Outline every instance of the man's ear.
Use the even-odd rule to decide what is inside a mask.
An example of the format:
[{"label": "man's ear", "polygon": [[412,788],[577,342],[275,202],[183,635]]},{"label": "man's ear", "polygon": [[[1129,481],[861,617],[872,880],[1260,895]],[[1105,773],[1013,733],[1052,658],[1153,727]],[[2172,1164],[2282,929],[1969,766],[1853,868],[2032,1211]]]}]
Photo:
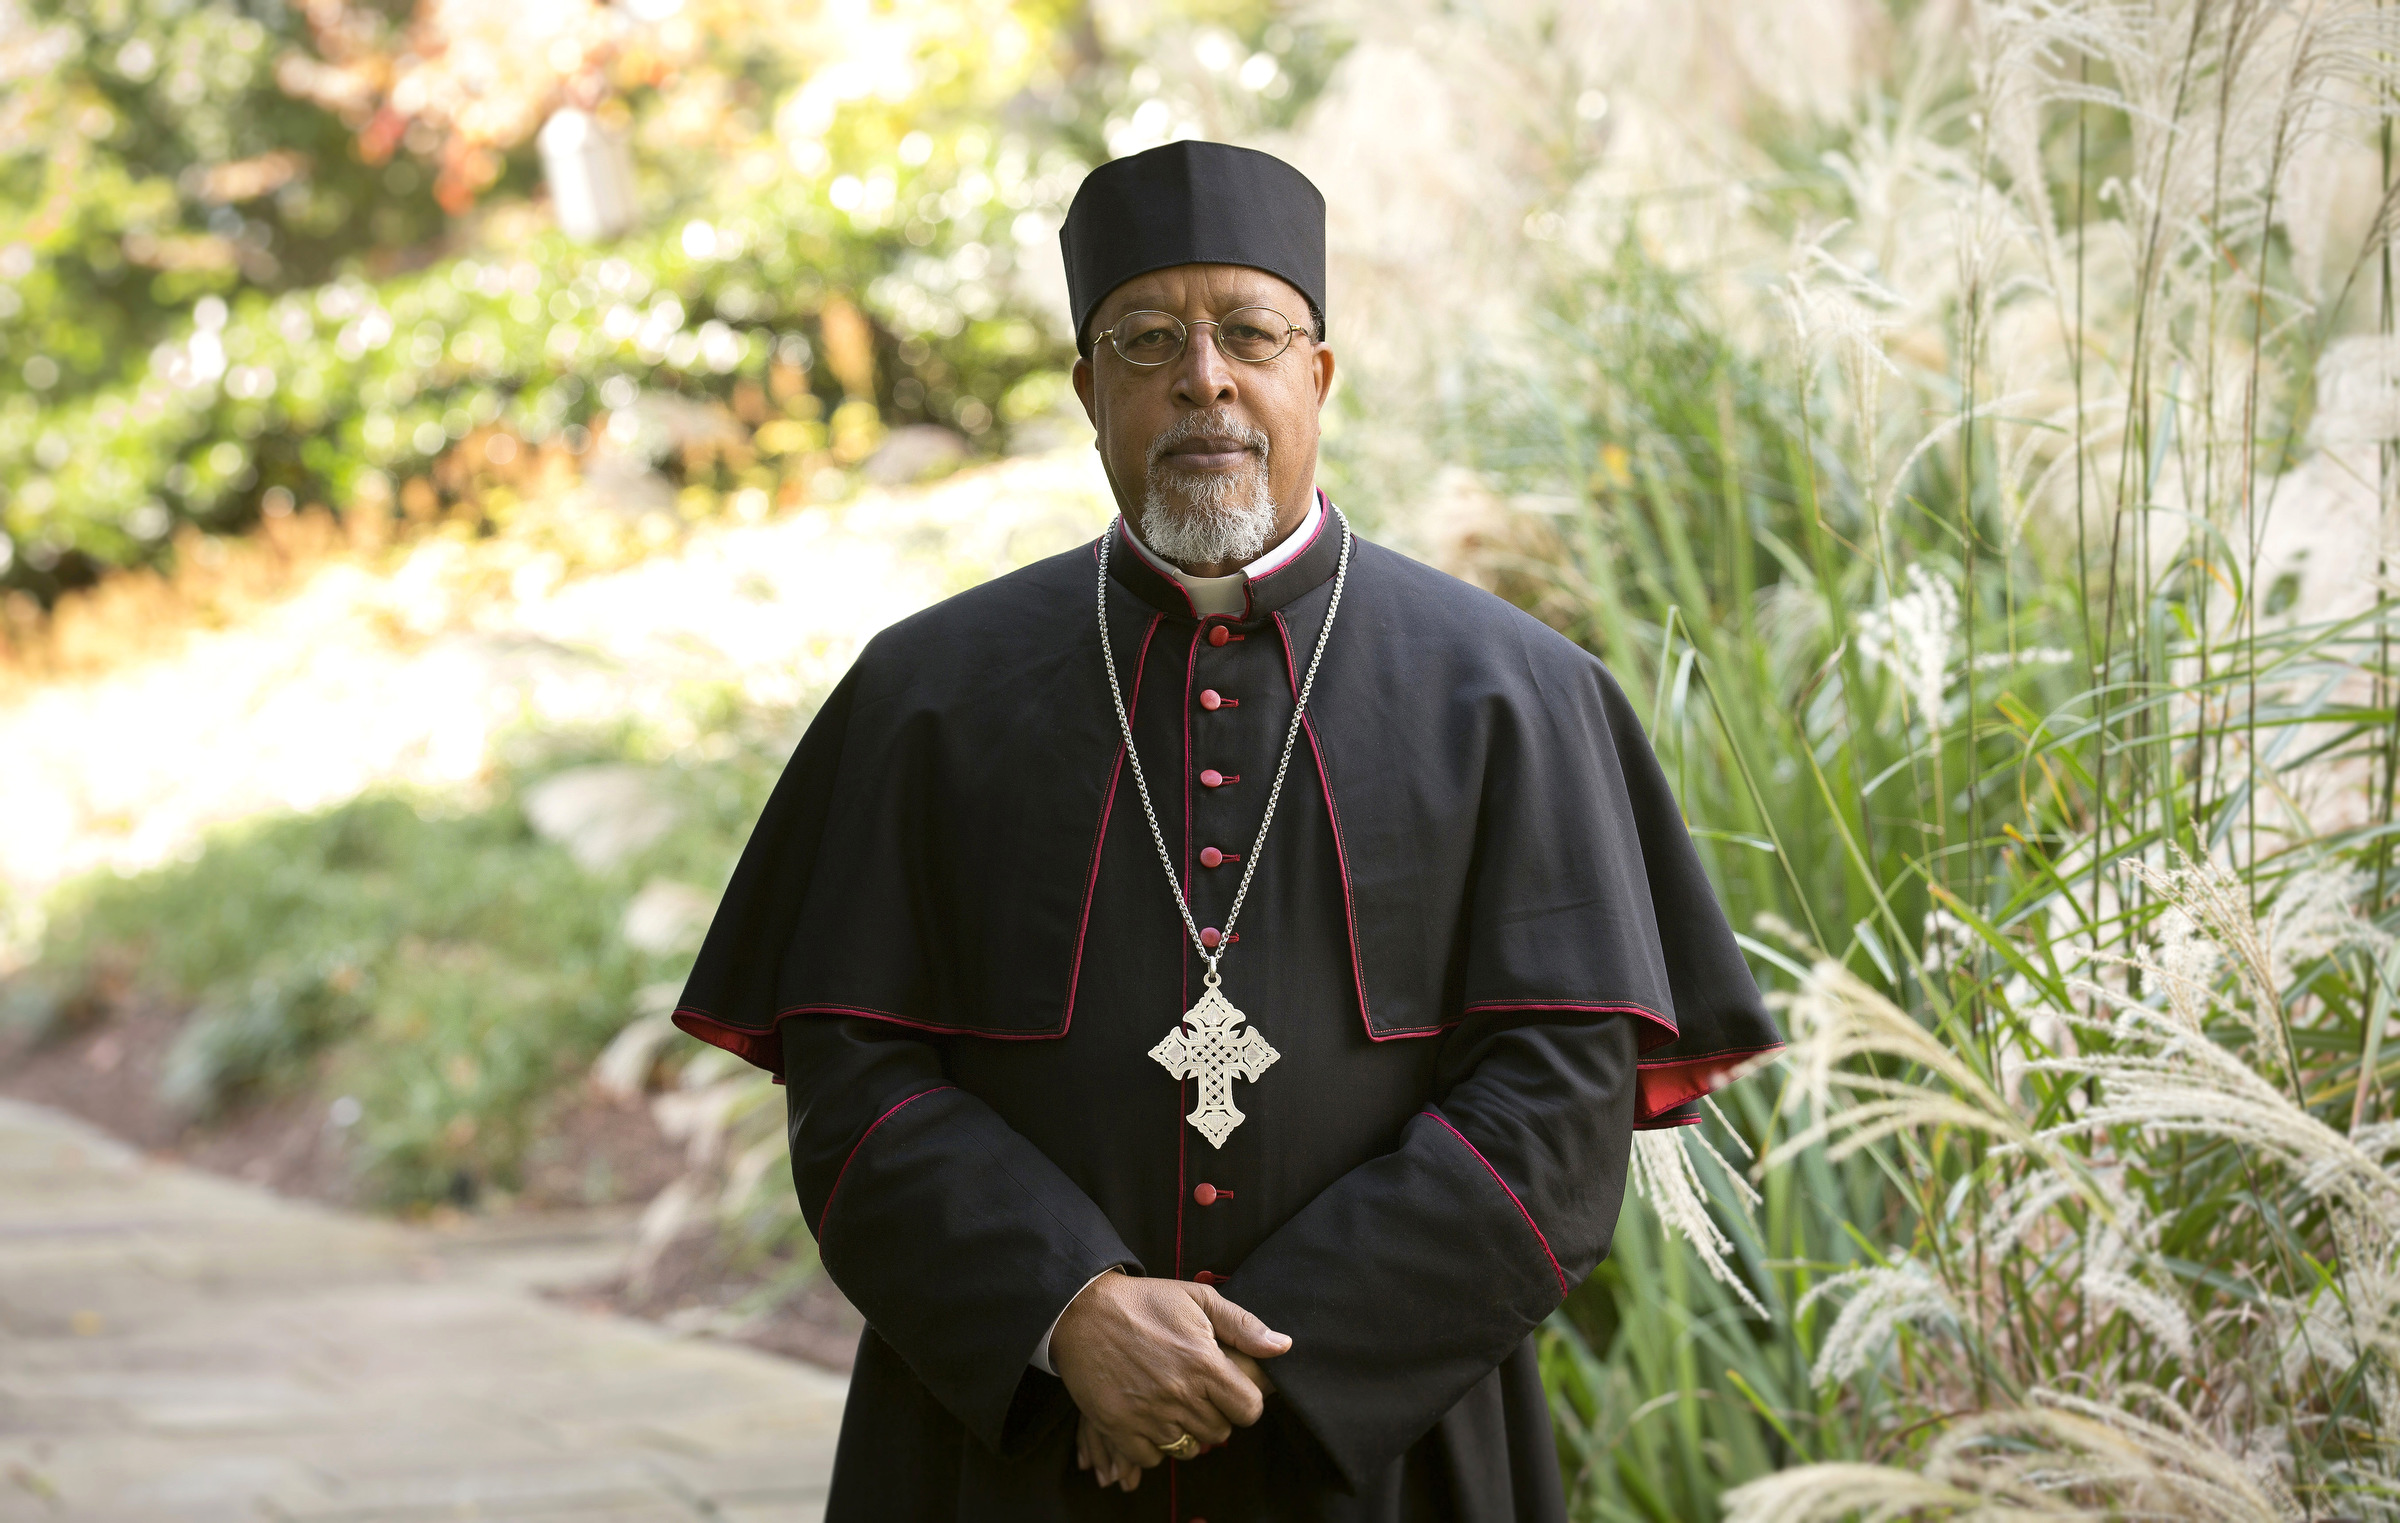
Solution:
[{"label": "man's ear", "polygon": [[1335,375],[1336,366],[1334,353],[1326,344],[1318,342],[1311,358],[1314,370],[1320,410],[1328,399]]},{"label": "man's ear", "polygon": [[1079,356],[1072,370],[1072,383],[1087,416],[1097,433],[1099,427],[1096,404],[1096,379],[1093,365],[1088,358]]}]

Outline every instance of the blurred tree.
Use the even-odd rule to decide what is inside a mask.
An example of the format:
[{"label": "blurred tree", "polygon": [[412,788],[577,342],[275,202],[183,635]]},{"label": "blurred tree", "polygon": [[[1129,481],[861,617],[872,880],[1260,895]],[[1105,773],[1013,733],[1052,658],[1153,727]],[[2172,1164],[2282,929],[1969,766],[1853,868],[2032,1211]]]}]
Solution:
[{"label": "blurred tree", "polygon": [[352,128],[338,115],[278,87],[278,74],[310,41],[299,16],[280,3],[191,5],[187,0],[44,0],[13,24],[0,72],[10,96],[0,135],[0,268],[11,295],[0,299],[0,361],[11,378],[50,402],[122,379],[168,329],[188,323],[192,302],[202,295],[315,286],[352,261],[389,271],[444,230],[445,222],[415,164],[375,165],[359,152]]},{"label": "blurred tree", "polygon": [[[0,172],[10,192],[0,213],[0,583],[49,601],[106,569],[168,555],[178,524],[224,533],[301,502],[382,513],[409,496],[481,503],[490,432],[577,454],[642,391],[678,391],[758,434],[748,476],[701,480],[711,490],[807,481],[857,461],[891,424],[936,423],[989,450],[1061,403],[1068,348],[1060,317],[1054,230],[1088,163],[1182,135],[1238,137],[1291,119],[1334,47],[1263,0],[1205,0],[1122,17],[1064,0],[623,0],[506,8],[453,0],[35,0],[22,12],[0,0]],[[634,144],[642,220],[613,246],[578,248],[551,229],[533,137],[555,109],[587,108]],[[486,459],[451,460],[471,434]]]}]

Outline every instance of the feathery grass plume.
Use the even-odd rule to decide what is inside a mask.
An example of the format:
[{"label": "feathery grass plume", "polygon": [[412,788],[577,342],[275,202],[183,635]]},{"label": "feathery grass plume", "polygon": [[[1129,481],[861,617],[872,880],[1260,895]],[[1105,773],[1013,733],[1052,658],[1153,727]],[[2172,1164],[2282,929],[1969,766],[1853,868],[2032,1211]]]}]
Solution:
[{"label": "feathery grass plume", "polygon": [[[1830,1139],[1830,1153],[1837,1161],[1898,1132],[1955,1127],[2025,1148],[2047,1151],[2007,1100],[1962,1056],[1904,1010],[1838,962],[1821,956],[1811,965],[1798,990],[1770,998],[1786,1014],[1791,1042],[1787,1058],[1795,1075],[1794,1094],[1810,1103],[1816,1119],[1775,1147],[1760,1164],[1761,1171]],[[1928,1076],[1924,1080],[1893,1076],[1860,1065],[1874,1058],[1888,1058]]]},{"label": "feathery grass plume", "polygon": [[[1799,1299],[1794,1318],[1835,1297],[1843,1308],[1819,1338],[1810,1376],[1827,1391],[1881,1381],[1931,1420],[1914,1474],[1841,1464],[1807,1466],[1728,1494],[1733,1519],[1868,1516],[2163,1516],[2238,1520],[2302,1518],[2302,1493],[2362,1515],[2400,1516],[2400,1169],[2400,1122],[2341,1129],[2294,1092],[2290,971],[2334,949],[2383,945],[2384,933],[2353,910],[2366,879],[2337,867],[2294,876],[2265,921],[2250,913],[2247,885],[2220,865],[2172,854],[2172,865],[2130,864],[2157,899],[2150,950],[2104,956],[2126,974],[2121,984],[2071,976],[2046,1018],[2081,1037],[2019,1064],[2024,1083],[1997,1089],[1934,1031],[1831,959],[1818,958],[1789,997],[1791,1093],[1816,1119],[1766,1155],[1769,1173],[1823,1144],[1832,1153],[1930,1146],[1945,1132],[1997,1141],[1954,1183],[1951,1208],[1920,1219],[1917,1244],[1887,1264],[1828,1276]],[[2229,1178],[2189,1199],[2175,1185],[2197,1161]],[[2022,1034],[2045,999],[2026,982],[2007,1007]],[[1906,1326],[1934,1336],[1909,1359],[1889,1357]],[[1954,1206],[1971,1190],[1986,1203],[1976,1217]]]},{"label": "feathery grass plume", "polygon": [[2371,886],[2371,873],[2354,866],[2335,864],[2312,868],[2289,879],[2277,893],[2267,936],[2273,954],[2270,976],[2277,988],[2289,986],[2297,965],[2355,947],[2379,957],[2391,951],[2395,938],[2358,914],[2356,904]]},{"label": "feathery grass plume", "polygon": [[2225,1451],[2207,1441],[2180,1407],[2157,1391],[2139,1394],[2163,1415],[2156,1420],[2059,1391],[2035,1390],[2022,1408],[1967,1417],[1950,1426],[1918,1470],[1842,1463],[1802,1466],[1728,1494],[1727,1523],[1832,1523],[1854,1517],[1889,1519],[1940,1517],[1960,1520],[2161,1518],[2207,1523],[2298,1523],[2308,1515],[2274,1470]]},{"label": "feathery grass plume", "polygon": [[2036,1492],[2001,1499],[1946,1484],[1902,1467],[1849,1462],[1811,1464],[1748,1482],[1726,1494],[1725,1523],[1927,1523],[1990,1523],[2037,1518],[2092,1519],[2098,1515]]},{"label": "feathery grass plume", "polygon": [[[2251,1027],[2261,1053],[2277,1072],[2290,1072],[2294,1059],[2280,1019],[2282,979],[2267,934],[2251,912],[2248,884],[2222,864],[2206,859],[2194,860],[2177,847],[2172,856],[2177,866],[2162,867],[2134,858],[2122,865],[2173,907],[2161,926],[2161,955],[2145,964],[2148,970],[2173,980],[2187,998],[2206,998],[2215,960],[2195,938],[2203,930],[2216,950],[2229,957],[2245,997],[2232,1005]],[[2180,999],[2174,1008],[2184,1015]]]},{"label": "feathery grass plume", "polygon": [[[1736,1480],[1744,1518],[2199,1516],[2400,1518],[2394,1328],[2400,1250],[2385,1201],[2395,899],[2400,636],[2400,451],[2390,415],[2400,277],[2387,245],[2400,178],[2400,5],[2378,0],[1978,0],[1905,8],[1656,0],[1391,0],[1327,97],[1358,105],[1305,134],[1378,166],[1334,242],[1386,352],[1346,351],[1372,454],[1396,431],[1439,442],[1478,495],[1476,574],[1594,650],[1637,695],[1665,771],[1737,924],[1801,924],[1797,954],[1753,946],[1796,1041],[1780,1093],[1731,1091],[1723,1109],[1761,1149],[1759,1211],[1686,1217],[1685,1236],[1631,1212],[1610,1266],[1569,1303],[1579,1340],[1545,1346],[1580,1519],[1705,1519]],[[1771,1321],[1756,1320],[1710,1267],[1737,1257]],[[1689,1160],[1658,1157],[1644,1189],[1694,1181]],[[1832,90],[1771,78],[1802,57]],[[1386,479],[1437,480],[1391,450]]]},{"label": "feathery grass plume", "polygon": [[1942,728],[1952,644],[1959,627],[1959,604],[1956,589],[1918,564],[1907,568],[1908,592],[1889,598],[1884,605],[1857,617],[1854,628],[1862,655],[1892,672],[1932,730]]},{"label": "feathery grass plume", "polygon": [[1893,1265],[1849,1271],[1823,1280],[1807,1291],[1794,1311],[1803,1316],[1818,1300],[1846,1292],[1840,1311],[1821,1341],[1811,1375],[1821,1386],[1846,1381],[1877,1364],[1905,1325],[1956,1333],[1961,1320],[1959,1310],[1941,1283],[1921,1264],[1904,1259]]},{"label": "feathery grass plume", "polygon": [[[1630,1183],[1635,1194],[1646,1201],[1665,1226],[1688,1242],[1711,1277],[1730,1288],[1759,1319],[1771,1315],[1730,1262],[1734,1247],[1711,1213],[1685,1141],[1685,1134],[1696,1129],[1680,1127],[1636,1132],[1630,1160]],[[1754,1188],[1704,1141],[1700,1141],[1746,1205],[1755,1207],[1762,1200]]]}]

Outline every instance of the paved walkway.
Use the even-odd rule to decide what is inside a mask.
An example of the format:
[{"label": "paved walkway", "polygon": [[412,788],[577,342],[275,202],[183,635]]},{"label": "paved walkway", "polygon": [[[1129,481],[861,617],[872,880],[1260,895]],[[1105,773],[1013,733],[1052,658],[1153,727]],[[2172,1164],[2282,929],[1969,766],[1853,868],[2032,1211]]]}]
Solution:
[{"label": "paved walkway", "polygon": [[529,1523],[816,1523],[844,1390],[841,1378],[736,1348],[678,1339],[651,1326],[548,1304],[527,1283],[570,1273],[590,1251],[573,1243],[494,1245],[318,1209],[177,1167],[154,1164],[61,1114],[0,1100],[0,1519],[359,1523],[470,1518]]}]

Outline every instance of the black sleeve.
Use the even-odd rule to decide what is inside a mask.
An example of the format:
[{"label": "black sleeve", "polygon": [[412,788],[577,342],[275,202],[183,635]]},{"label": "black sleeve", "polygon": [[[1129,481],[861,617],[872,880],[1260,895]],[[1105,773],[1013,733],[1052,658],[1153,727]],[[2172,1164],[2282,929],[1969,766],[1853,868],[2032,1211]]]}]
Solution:
[{"label": "black sleeve", "polygon": [[1406,1124],[1396,1149],[1345,1174],[1249,1256],[1222,1290],[1295,1343],[1268,1367],[1282,1397],[1355,1487],[1387,1466],[1517,1347],[1605,1255],[1623,1198],[1636,1093],[1636,1035],[1630,1018],[1594,1021],[1474,1020],[1449,1037],[1440,1099]]},{"label": "black sleeve", "polygon": [[868,1020],[801,1017],[782,1022],[793,1172],[801,1207],[831,1278],[939,1401],[996,1453],[1018,1453],[1070,1407],[1062,1384],[1027,1364],[1042,1335],[1085,1283],[1112,1265],[1141,1266],[1096,1205],[1045,1156],[982,1102],[951,1084],[934,1043]]}]

